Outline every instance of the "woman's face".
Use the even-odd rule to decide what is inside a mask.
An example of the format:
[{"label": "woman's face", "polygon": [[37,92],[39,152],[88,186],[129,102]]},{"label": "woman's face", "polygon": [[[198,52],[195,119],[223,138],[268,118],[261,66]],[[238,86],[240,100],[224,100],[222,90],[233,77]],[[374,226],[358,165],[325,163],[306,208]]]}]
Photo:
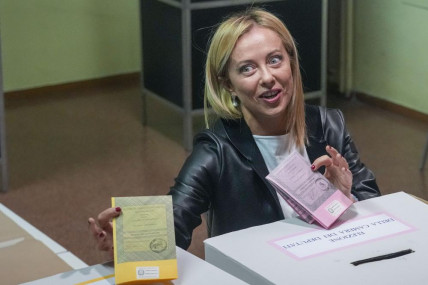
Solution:
[{"label": "woman's face", "polygon": [[241,108],[244,118],[254,135],[278,135],[286,133],[285,124],[286,120],[285,115],[285,111],[293,94],[293,79],[289,57],[278,34],[269,29],[255,25],[249,31],[240,37],[235,46],[230,58],[228,72],[228,86],[233,95],[237,96],[241,103]]}]

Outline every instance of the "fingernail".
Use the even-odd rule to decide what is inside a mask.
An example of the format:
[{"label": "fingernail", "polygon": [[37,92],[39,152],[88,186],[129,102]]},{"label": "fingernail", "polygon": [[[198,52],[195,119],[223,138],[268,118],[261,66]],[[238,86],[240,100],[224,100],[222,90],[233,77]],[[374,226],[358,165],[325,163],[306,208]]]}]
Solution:
[{"label": "fingernail", "polygon": [[313,170],[315,169],[315,165],[312,164],[311,167],[312,171]]},{"label": "fingernail", "polygon": [[116,212],[121,212],[121,208],[119,207],[117,207],[115,208]]}]

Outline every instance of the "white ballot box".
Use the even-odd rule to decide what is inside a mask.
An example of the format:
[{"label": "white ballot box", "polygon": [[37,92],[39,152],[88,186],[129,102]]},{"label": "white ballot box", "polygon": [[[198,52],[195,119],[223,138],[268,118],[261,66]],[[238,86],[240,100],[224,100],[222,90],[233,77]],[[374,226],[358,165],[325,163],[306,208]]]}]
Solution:
[{"label": "white ballot box", "polygon": [[[399,192],[355,203],[328,231],[320,226],[303,222],[297,218],[289,219],[246,229],[211,238],[205,241],[205,260],[250,284],[362,284],[366,285],[373,284],[428,284],[428,205],[403,192]],[[380,260],[355,265],[351,263],[375,257]]]},{"label": "white ballot box", "polygon": [[[178,279],[167,282],[149,283],[152,284],[199,285],[203,284],[210,285],[217,285],[221,284],[228,285],[233,285],[248,284],[243,281],[225,272],[182,249],[177,247]],[[45,278],[26,283],[23,284],[27,285],[64,284],[106,285],[110,284],[111,285],[115,284],[113,262],[108,262],[110,263],[96,265],[55,275]]]}]

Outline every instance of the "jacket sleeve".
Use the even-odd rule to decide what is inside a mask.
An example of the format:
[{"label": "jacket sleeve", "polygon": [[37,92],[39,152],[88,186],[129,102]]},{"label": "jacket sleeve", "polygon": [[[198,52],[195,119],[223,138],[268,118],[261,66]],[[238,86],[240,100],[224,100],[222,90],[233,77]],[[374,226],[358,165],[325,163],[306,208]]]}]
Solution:
[{"label": "jacket sleeve", "polygon": [[207,135],[210,131],[206,131],[196,136],[192,152],[186,160],[175,181],[175,185],[170,190],[169,195],[171,195],[173,200],[173,205],[176,245],[186,250],[190,246],[193,230],[202,223],[201,214],[206,213],[210,206],[211,196],[219,176],[220,168],[220,159],[218,150],[218,146],[213,139],[213,135]]},{"label": "jacket sleeve", "polygon": [[321,117],[323,121],[324,133],[327,143],[328,143],[336,148],[348,162],[349,168],[353,175],[353,183],[351,191],[354,196],[359,200],[363,200],[381,195],[373,172],[364,165],[360,160],[358,151],[345,125],[344,117],[341,111],[337,109],[321,109]]}]

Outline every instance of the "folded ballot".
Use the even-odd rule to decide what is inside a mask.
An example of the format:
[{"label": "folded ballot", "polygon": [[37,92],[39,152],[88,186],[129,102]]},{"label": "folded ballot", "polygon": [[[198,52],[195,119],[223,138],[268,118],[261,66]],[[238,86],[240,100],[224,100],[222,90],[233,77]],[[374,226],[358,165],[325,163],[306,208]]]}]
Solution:
[{"label": "folded ballot", "polygon": [[286,201],[299,215],[304,220],[309,223],[316,221],[325,228],[329,228],[352,204],[353,202],[331,183],[321,173],[312,171],[309,164],[299,152],[294,151],[269,174],[266,178],[273,186],[281,197],[283,197]]},{"label": "folded ballot", "polygon": [[172,200],[171,196],[143,196],[139,197],[112,197],[112,207],[121,207],[122,211],[121,215],[113,220],[113,236],[114,252],[115,280],[116,284],[137,284],[150,283],[158,281],[177,279],[177,265],[174,226],[172,207]]}]

